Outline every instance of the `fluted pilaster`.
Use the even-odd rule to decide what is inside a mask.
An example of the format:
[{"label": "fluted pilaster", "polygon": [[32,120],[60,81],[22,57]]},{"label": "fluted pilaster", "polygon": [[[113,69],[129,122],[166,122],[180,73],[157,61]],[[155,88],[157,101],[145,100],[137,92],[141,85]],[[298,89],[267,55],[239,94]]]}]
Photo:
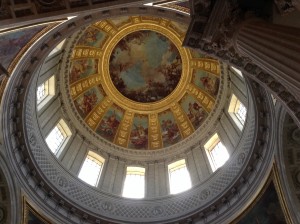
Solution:
[{"label": "fluted pilaster", "polygon": [[250,20],[243,23],[237,32],[235,42],[235,49],[242,55],[248,57],[255,63],[274,77],[289,89],[296,96],[300,96],[300,29],[271,24],[260,20]]}]

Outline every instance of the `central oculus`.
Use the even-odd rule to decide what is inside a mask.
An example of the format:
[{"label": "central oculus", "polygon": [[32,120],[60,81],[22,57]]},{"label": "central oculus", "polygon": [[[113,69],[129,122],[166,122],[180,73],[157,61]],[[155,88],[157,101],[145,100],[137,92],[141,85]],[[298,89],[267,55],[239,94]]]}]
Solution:
[{"label": "central oculus", "polygon": [[182,71],[182,66],[180,53],[176,47],[168,38],[161,34],[150,30],[140,30],[127,35],[118,42],[111,54],[109,66],[111,79],[113,84],[120,93],[126,97],[136,102],[147,103],[159,101],[169,95],[176,87],[181,77]]}]

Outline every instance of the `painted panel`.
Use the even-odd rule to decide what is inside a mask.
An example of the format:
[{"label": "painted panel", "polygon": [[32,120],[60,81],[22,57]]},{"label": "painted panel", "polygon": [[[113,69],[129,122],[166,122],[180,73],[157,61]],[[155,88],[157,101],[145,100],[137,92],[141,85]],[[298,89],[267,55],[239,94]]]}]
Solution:
[{"label": "painted panel", "polygon": [[83,59],[79,60],[73,60],[71,66],[70,74],[69,79],[70,83],[73,83],[77,81],[90,75],[92,75],[98,73],[98,59]]},{"label": "painted panel", "polygon": [[207,72],[200,70],[195,70],[193,76],[192,82],[201,89],[205,90],[206,92],[215,97],[216,97],[219,89],[220,79],[215,76]]},{"label": "painted panel", "polygon": [[93,27],[89,27],[84,33],[79,40],[77,44],[78,45],[82,45],[94,47],[101,47],[108,36],[107,35],[105,32],[99,32],[99,30],[98,29]]},{"label": "painted panel", "polygon": [[102,90],[101,86],[95,86],[87,91],[77,98],[74,102],[76,108],[82,118],[85,118],[99,102],[103,99],[104,95],[104,91]]},{"label": "painted panel", "polygon": [[7,69],[9,65],[13,60],[21,49],[39,32],[44,28],[47,26],[43,25],[40,25],[42,26],[38,26],[16,30],[10,32],[4,33],[0,33],[0,38],[1,42],[0,49],[0,60],[2,65]]},{"label": "painted panel", "polygon": [[114,104],[108,109],[100,123],[96,131],[99,134],[104,138],[112,142],[113,142],[119,126],[123,118],[124,114],[124,110]]},{"label": "painted panel", "polygon": [[190,50],[190,52],[193,58],[205,58],[203,57],[208,58],[204,56],[206,55],[204,55],[200,52],[196,50]]},{"label": "painted panel", "polygon": [[180,132],[173,114],[170,110],[168,110],[163,112],[158,115],[161,128],[163,145],[165,147],[172,145],[178,142],[182,139]]},{"label": "painted panel", "polygon": [[22,223],[25,224],[50,224],[51,222],[46,219],[47,218],[43,215],[39,213],[27,202],[25,198],[23,198],[23,219]]},{"label": "painted panel", "polygon": [[254,206],[237,224],[284,224],[286,223],[283,211],[281,207],[277,193],[274,186],[273,182],[271,182],[262,196],[256,203]]},{"label": "painted panel", "polygon": [[135,115],[133,121],[132,129],[131,131],[129,144],[129,148],[136,149],[148,149],[148,116],[144,115]]},{"label": "painted panel", "polygon": [[130,18],[127,16],[122,16],[118,17],[110,19],[110,20],[114,25],[118,27],[123,25],[124,24],[128,23],[130,22]]},{"label": "painted panel", "polygon": [[208,115],[200,104],[193,96],[187,94],[181,99],[180,104],[181,106],[187,115],[193,126],[195,130],[200,127],[203,122]]}]

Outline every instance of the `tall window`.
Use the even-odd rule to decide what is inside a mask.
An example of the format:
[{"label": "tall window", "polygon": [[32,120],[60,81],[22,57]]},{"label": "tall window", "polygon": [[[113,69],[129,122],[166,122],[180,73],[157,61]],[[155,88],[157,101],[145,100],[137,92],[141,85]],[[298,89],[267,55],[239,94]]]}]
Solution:
[{"label": "tall window", "polygon": [[229,158],[229,154],[226,148],[220,140],[220,139],[217,133],[213,135],[204,146],[205,149],[210,163],[212,168],[213,172],[223,165]]},{"label": "tall window", "polygon": [[55,79],[54,75],[51,77],[43,83],[42,84],[38,86],[37,91],[37,98],[38,110],[42,108],[55,94]]},{"label": "tall window", "polygon": [[168,165],[169,181],[170,189],[170,193],[172,194],[176,194],[184,191],[191,188],[191,181],[189,173],[187,169],[185,159],[181,159],[183,160],[180,160]]},{"label": "tall window", "polygon": [[100,156],[94,152],[90,151],[89,152],[82,166],[79,174],[78,177],[87,183],[93,186],[97,186],[99,181],[100,177],[104,162],[104,159]]},{"label": "tall window", "polygon": [[127,167],[127,171],[124,184],[123,191],[123,195],[124,197],[133,198],[143,198],[145,193],[145,168],[139,167]]},{"label": "tall window", "polygon": [[231,100],[229,106],[228,111],[231,116],[239,128],[242,129],[244,125],[246,119],[247,111],[246,107],[242,104],[234,94],[232,94]]},{"label": "tall window", "polygon": [[51,151],[57,156],[61,151],[71,135],[71,131],[70,130],[62,118],[52,130],[49,134],[46,139],[46,142]]}]

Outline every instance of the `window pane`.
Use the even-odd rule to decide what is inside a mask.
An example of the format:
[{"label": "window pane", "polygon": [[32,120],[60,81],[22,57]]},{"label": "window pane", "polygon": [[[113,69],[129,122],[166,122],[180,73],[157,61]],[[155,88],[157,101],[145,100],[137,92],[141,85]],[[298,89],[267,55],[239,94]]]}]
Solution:
[{"label": "window pane", "polygon": [[93,157],[88,155],[86,159],[85,160],[78,177],[87,183],[93,186],[97,186],[97,185],[99,181],[103,163]]},{"label": "window pane", "polygon": [[[128,167],[127,170],[126,178],[125,179],[123,191],[123,195],[124,197],[133,198],[142,198],[144,197],[145,187],[145,169],[140,167]],[[133,169],[136,168],[138,169]]]},{"label": "window pane", "polygon": [[182,161],[179,161],[169,165],[169,173],[170,193],[172,194],[176,194],[184,191],[191,188],[191,183],[190,176],[185,163],[185,160],[180,160]]},{"label": "window pane", "polygon": [[219,141],[213,149],[211,149],[210,154],[214,163],[215,169],[217,169],[223,165],[229,158],[229,155],[225,146]]},{"label": "window pane", "polygon": [[59,149],[63,143],[66,137],[63,137],[67,135],[66,134],[64,135],[62,131],[57,127],[59,126],[55,126],[53,130],[50,133],[46,139],[46,142],[51,151],[56,155]]},{"label": "window pane", "polygon": [[237,109],[236,114],[237,117],[241,122],[243,124],[245,123],[247,111],[246,107],[241,103],[240,103]]},{"label": "window pane", "polygon": [[45,83],[41,84],[39,87],[38,85],[37,92],[37,101],[39,102],[41,101],[47,96]]}]

